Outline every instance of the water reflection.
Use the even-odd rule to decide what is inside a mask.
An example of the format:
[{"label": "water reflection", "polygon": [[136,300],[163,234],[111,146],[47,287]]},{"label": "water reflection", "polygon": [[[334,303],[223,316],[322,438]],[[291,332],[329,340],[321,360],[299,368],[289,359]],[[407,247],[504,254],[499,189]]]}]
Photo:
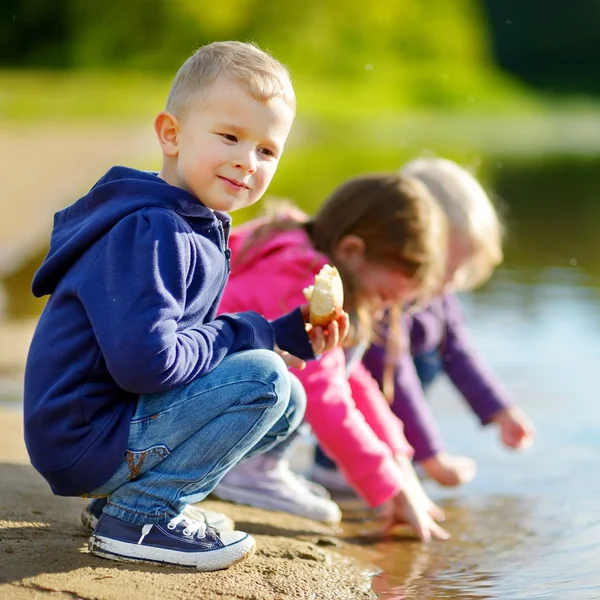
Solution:
[{"label": "water reflection", "polygon": [[443,502],[453,536],[451,543],[425,546],[387,543],[374,546],[381,556],[377,563],[386,572],[375,580],[374,586],[382,598],[490,598],[492,590],[500,585],[502,577],[500,565],[504,558],[519,553],[521,549],[530,546],[537,533],[527,525],[536,503],[519,496],[484,496],[473,501],[466,499]]}]

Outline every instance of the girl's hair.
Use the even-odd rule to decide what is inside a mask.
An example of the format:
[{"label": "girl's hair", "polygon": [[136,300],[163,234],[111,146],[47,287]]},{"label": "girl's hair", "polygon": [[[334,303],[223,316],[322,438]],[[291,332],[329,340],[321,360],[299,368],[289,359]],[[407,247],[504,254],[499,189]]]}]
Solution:
[{"label": "girl's hair", "polygon": [[[434,292],[443,275],[445,254],[444,244],[446,240],[443,218],[426,188],[416,180],[397,173],[365,175],[353,178],[336,189],[307,224],[306,228],[316,249],[333,259],[340,241],[344,236],[353,235],[362,239],[365,245],[365,257],[368,262],[379,264],[399,271],[417,283],[424,297]],[[342,277],[347,283],[348,310],[358,312],[369,303],[360,296],[360,282],[355,282],[342,268]]]},{"label": "girl's hair", "polygon": [[401,169],[400,174],[415,178],[424,183],[447,216],[451,241],[457,235],[470,246],[470,257],[456,271],[454,282],[455,287],[460,290],[472,290],[487,281],[495,268],[503,261],[502,242],[503,229],[495,209],[490,199],[482,187],[472,174],[454,162],[440,158],[422,158],[411,161]]},{"label": "girl's hair", "polygon": [[[322,205],[312,218],[303,219],[301,214],[290,213],[289,202],[280,210],[271,208],[271,215],[246,242],[238,260],[242,260],[246,251],[276,230],[305,228],[316,250],[325,254],[333,263],[339,241],[345,236],[354,235],[362,239],[365,245],[365,259],[398,270],[417,283],[424,298],[435,292],[443,279],[447,243],[445,218],[425,186],[416,180],[397,173],[384,173],[358,176],[339,186]],[[337,265],[344,281],[345,309],[355,316],[352,342],[357,343],[372,339],[373,323],[369,300],[361,295],[360,282],[354,281],[341,265]]]}]

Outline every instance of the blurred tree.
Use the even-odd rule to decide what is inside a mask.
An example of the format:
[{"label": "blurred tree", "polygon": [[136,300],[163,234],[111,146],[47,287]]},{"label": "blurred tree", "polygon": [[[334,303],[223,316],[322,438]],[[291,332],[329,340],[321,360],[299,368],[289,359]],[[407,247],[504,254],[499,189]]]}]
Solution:
[{"label": "blurred tree", "polygon": [[50,3],[45,0],[4,0],[0,5],[0,63],[5,65],[20,66],[56,67],[66,65],[68,61],[69,47],[66,41],[69,37],[67,16],[68,6],[67,2]]},{"label": "blurred tree", "polygon": [[597,72],[600,61],[600,2],[595,0],[529,0],[484,0],[491,27],[493,44],[496,57],[501,66],[529,82],[553,91],[571,91],[600,93],[600,77]]},{"label": "blurred tree", "polygon": [[220,0],[211,4],[194,0],[104,0],[100,3],[83,0],[62,0],[54,4],[43,0],[4,0],[0,13],[0,65],[82,67],[136,67],[170,69],[201,44],[217,39],[253,39],[299,70],[324,73],[340,78],[364,68],[366,63],[384,61],[393,64],[411,61],[441,60],[445,62],[488,63],[489,59],[480,7],[476,0],[430,0],[426,3],[415,0],[384,0],[368,5],[340,0],[307,0],[296,6],[289,3],[258,0]]}]

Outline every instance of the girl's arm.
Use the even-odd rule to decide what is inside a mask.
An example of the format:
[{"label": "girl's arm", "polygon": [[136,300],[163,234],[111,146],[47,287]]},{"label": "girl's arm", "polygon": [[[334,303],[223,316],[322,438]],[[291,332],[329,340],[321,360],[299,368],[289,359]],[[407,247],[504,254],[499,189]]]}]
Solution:
[{"label": "girl's arm", "polygon": [[444,311],[446,315],[447,329],[443,360],[444,367],[453,382],[462,394],[483,425],[494,422],[499,428],[502,441],[506,446],[515,449],[524,449],[532,443],[535,436],[535,427],[527,415],[517,406],[499,381],[471,346],[466,326],[457,298],[453,295],[447,295],[444,299]]},{"label": "girl's arm", "polygon": [[394,455],[403,455],[412,457],[414,452],[406,438],[402,421],[390,413],[390,408],[379,387],[377,382],[362,363],[358,363],[351,372],[349,380],[352,395],[356,405],[373,431],[391,450]]},{"label": "girl's arm", "polygon": [[[408,331],[410,324],[410,317],[405,317],[402,324],[403,338],[401,345],[401,353],[396,362],[393,373],[394,393],[391,407],[393,412],[404,425],[404,434],[408,442],[414,450],[414,461],[423,461],[443,451],[444,447],[441,435],[424,395],[414,364],[411,352]],[[385,350],[379,345],[371,345],[362,362],[378,383],[382,387],[385,365]]]},{"label": "girl's arm", "polygon": [[[338,347],[324,354],[317,360],[309,362],[304,370],[295,372],[305,388],[308,399],[306,417],[323,449],[338,465],[349,481],[371,506],[377,506],[392,498],[400,491],[403,474],[387,444],[382,442],[367,422],[355,403],[345,370],[346,364],[344,351]],[[269,318],[275,318],[305,303],[302,289],[313,283],[315,275],[327,260],[316,253],[294,247],[266,255],[251,268],[234,270],[220,306],[220,311],[255,310]],[[394,418],[389,408],[385,406],[390,418]]]},{"label": "girl's arm", "polygon": [[[403,474],[394,457],[394,451],[380,439],[356,404],[345,371],[345,357],[342,348],[337,348],[308,364],[305,370],[296,373],[306,390],[308,401],[305,417],[324,451],[334,460],[349,482],[365,499],[372,506],[378,506],[391,499],[400,491]],[[376,411],[387,412],[389,419],[395,419],[383,397],[379,394],[372,400],[381,404],[373,411],[366,410],[370,417]]]},{"label": "girl's arm", "polygon": [[446,338],[442,348],[443,363],[445,371],[483,425],[492,421],[495,415],[513,406],[515,403],[499,380],[491,371],[471,344],[466,325],[457,297],[453,294],[447,294],[443,300],[443,308],[446,321]]}]

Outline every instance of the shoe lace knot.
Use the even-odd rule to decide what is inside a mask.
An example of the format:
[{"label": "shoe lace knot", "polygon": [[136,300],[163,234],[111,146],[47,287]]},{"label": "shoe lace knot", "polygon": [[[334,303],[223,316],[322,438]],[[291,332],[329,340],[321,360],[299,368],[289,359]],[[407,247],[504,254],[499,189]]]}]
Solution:
[{"label": "shoe lace knot", "polygon": [[193,520],[181,514],[176,517],[172,518],[167,525],[167,529],[174,530],[181,524],[186,525],[182,531],[182,534],[187,537],[193,537],[204,538],[206,534],[206,522],[197,520]]}]

